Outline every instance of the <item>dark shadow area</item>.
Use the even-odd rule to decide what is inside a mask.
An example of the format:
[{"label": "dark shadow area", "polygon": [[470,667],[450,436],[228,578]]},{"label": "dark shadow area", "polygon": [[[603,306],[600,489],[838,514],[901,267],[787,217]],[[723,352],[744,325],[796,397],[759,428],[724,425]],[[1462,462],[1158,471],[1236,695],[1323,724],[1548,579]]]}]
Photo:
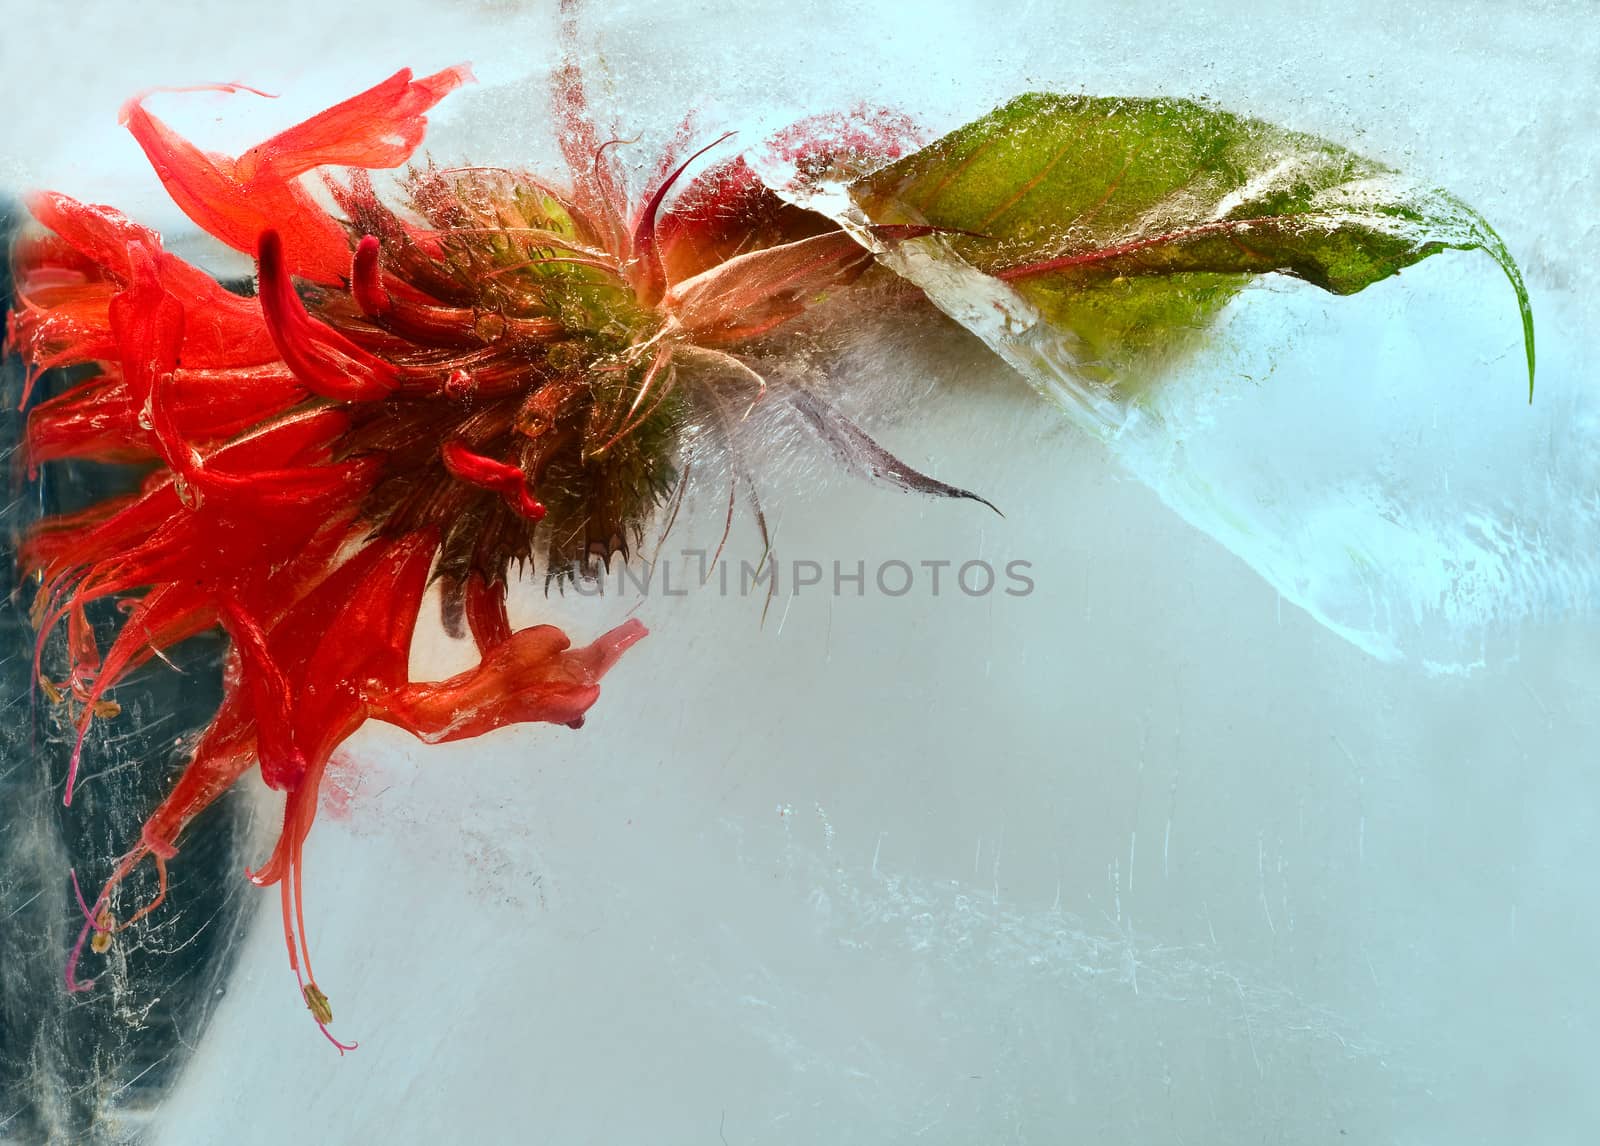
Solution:
[{"label": "dark shadow area", "polygon": [[[60,461],[29,475],[20,447],[26,419],[16,408],[24,380],[23,363],[13,354],[0,363],[0,455],[4,457],[4,560],[0,562],[0,1143],[104,1143],[137,1141],[201,1035],[223,989],[252,890],[242,876],[246,801],[227,794],[185,831],[164,904],[98,955],[85,948],[76,973],[94,988],[74,994],[65,989],[65,967],[84,920],[68,876],[74,870],[91,900],[119,858],[136,841],[144,819],[167,792],[221,698],[221,632],[203,634],[133,673],[113,694],[121,713],[90,726],[73,803],[65,808],[61,800],[75,733],[70,703],[55,703],[36,685],[31,610],[34,585],[18,583],[17,548],[32,523],[137,487],[141,475],[131,468]],[[0,311],[12,304],[11,241],[24,220],[19,206],[0,200]],[[124,919],[155,893],[154,871],[142,870],[129,879],[117,897],[116,912]],[[102,651],[116,634],[120,610],[108,600],[89,612]],[[41,675],[59,681],[65,674],[65,634],[57,631],[46,644]],[[39,379],[32,404],[59,393],[72,378],[53,370]]]}]

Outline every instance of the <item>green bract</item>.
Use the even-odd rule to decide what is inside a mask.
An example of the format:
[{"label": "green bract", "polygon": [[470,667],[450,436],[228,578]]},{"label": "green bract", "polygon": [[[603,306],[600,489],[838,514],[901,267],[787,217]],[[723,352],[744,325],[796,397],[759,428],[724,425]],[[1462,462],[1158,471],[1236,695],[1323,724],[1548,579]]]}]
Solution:
[{"label": "green bract", "polygon": [[1113,98],[1029,94],[848,186],[850,198],[871,224],[928,224],[943,230],[937,237],[913,240],[947,260],[954,257],[1006,285],[1072,341],[1080,374],[1126,396],[1146,376],[1156,354],[1168,354],[1256,274],[1291,274],[1335,294],[1351,294],[1443,249],[1484,250],[1502,267],[1515,291],[1523,322],[1531,398],[1534,367],[1533,318],[1520,272],[1498,235],[1476,212],[1445,191],[1418,188],[1390,169],[1330,142],[1185,100]]}]

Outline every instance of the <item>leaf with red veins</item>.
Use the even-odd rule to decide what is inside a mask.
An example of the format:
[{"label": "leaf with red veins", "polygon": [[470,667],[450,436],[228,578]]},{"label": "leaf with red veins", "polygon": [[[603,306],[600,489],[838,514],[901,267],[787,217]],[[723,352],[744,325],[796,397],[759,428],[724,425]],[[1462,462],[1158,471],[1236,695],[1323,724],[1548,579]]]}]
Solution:
[{"label": "leaf with red veins", "polygon": [[1482,217],[1448,193],[1421,185],[1335,143],[1188,100],[1029,93],[849,186],[830,200],[856,220],[936,226],[947,238],[890,265],[1014,362],[1027,357],[1012,345],[1024,326],[1031,345],[1056,338],[1049,365],[1018,366],[1044,392],[1060,397],[1063,369],[1084,385],[1076,398],[1117,423],[1167,377],[1179,351],[1216,322],[1231,299],[1263,274],[1291,275],[1339,296],[1361,291],[1445,249],[1482,250],[1496,260],[1513,288],[1522,320],[1530,388],[1535,364],[1532,316],[1521,274],[1502,241]]},{"label": "leaf with red veins", "polygon": [[[112,208],[81,203],[65,195],[50,192],[33,195],[28,202],[30,212],[81,257],[121,283],[127,283],[132,274],[128,253],[130,243],[152,252],[159,280],[165,289],[184,302],[190,313],[182,354],[184,365],[199,368],[258,365],[274,361],[278,356],[265,325],[258,300],[233,294],[204,272],[162,249],[159,233],[131,221]],[[77,265],[75,260],[61,263],[62,270]]]},{"label": "leaf with red veins", "polygon": [[543,722],[577,725],[598,697],[600,678],[648,631],[637,619],[631,619],[584,648],[573,650],[569,638],[557,627],[542,625],[521,630],[486,652],[478,666],[441,682],[410,684],[374,701],[372,717],[397,725],[429,744],[471,738],[509,724]]},{"label": "leaf with red veins", "polygon": [[426,126],[425,112],[472,75],[463,65],[414,81],[408,68],[361,94],[271,138],[237,159],[204,153],[147,111],[140,96],[123,107],[122,119],[144,151],[175,203],[200,227],[236,250],[252,254],[261,231],[274,227],[284,236],[288,272],[325,284],[339,284],[349,271],[349,246],[343,231],[298,181],[299,176],[323,163],[370,168],[393,168],[405,162],[420,141]]}]

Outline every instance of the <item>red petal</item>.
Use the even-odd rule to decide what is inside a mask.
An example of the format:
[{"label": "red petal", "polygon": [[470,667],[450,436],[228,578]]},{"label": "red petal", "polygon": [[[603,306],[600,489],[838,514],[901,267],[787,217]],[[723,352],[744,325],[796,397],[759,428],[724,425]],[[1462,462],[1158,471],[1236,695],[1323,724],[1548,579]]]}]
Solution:
[{"label": "red petal", "polygon": [[135,461],[154,456],[145,432],[139,426],[124,383],[118,374],[103,374],[84,381],[63,394],[42,403],[30,412],[25,440],[26,458],[29,467],[64,457],[87,457],[103,461]]},{"label": "red petal", "polygon": [[[149,431],[138,423],[138,413],[119,369],[89,379],[33,408],[28,418],[27,461],[32,465],[67,457],[82,457],[102,461],[141,461],[157,456]],[[205,442],[226,438],[262,423],[296,406],[309,393],[283,364],[231,370],[175,370],[166,391],[167,411],[183,440]]]},{"label": "red petal", "polygon": [[250,254],[262,230],[274,227],[283,234],[290,273],[326,284],[339,283],[348,271],[349,247],[343,231],[298,182],[298,176],[323,163],[365,167],[394,167],[405,161],[420,141],[426,125],[424,112],[471,75],[463,65],[413,82],[409,69],[251,149],[238,159],[206,155],[145,110],[140,96],[124,106],[122,116],[176,204],[198,225],[233,248]]},{"label": "red petal", "polygon": [[465,589],[465,611],[468,624],[480,653],[485,653],[494,646],[509,640],[512,634],[506,603],[507,586],[503,580],[487,581],[482,573],[474,571],[468,578]]},{"label": "red petal", "polygon": [[292,717],[295,744],[306,754],[306,771],[291,787],[285,829],[269,861],[251,877],[261,886],[277,882],[291,871],[315,813],[316,793],[325,765],[337,747],[367,718],[368,693],[385,694],[404,683],[411,641],[438,539],[425,532],[369,545],[333,572],[272,628],[267,639],[273,655],[286,674],[295,699]]},{"label": "red petal", "polygon": [[255,760],[254,724],[247,717],[236,685],[229,689],[216,716],[206,730],[186,767],[172,790],[147,820],[142,833],[143,844],[158,854],[170,856],[175,853],[177,837],[185,825],[219,797],[249,769]]},{"label": "red petal", "polygon": [[294,289],[286,265],[282,240],[276,231],[268,228],[258,236],[261,298],[271,336],[283,359],[311,392],[340,401],[367,401],[381,398],[392,392],[397,384],[395,369],[388,363],[372,355],[330,327],[311,318]]},{"label": "red petal", "polygon": [[161,284],[184,304],[189,313],[182,358],[186,366],[201,368],[268,363],[277,357],[263,320],[259,302],[230,293],[206,273],[161,249],[160,236],[108,207],[85,204],[56,193],[42,193],[31,197],[28,207],[38,221],[56,233],[75,250],[124,284],[133,272],[126,253],[131,242],[153,253]]},{"label": "red petal", "polygon": [[281,790],[294,788],[304,776],[308,762],[296,745],[293,731],[290,683],[269,649],[267,635],[251,615],[234,598],[222,602],[221,617],[240,659],[241,675],[250,701],[251,715],[257,730],[257,746],[262,778],[269,787]]},{"label": "red petal", "polygon": [[351,280],[352,294],[363,313],[372,318],[379,318],[388,313],[393,306],[393,302],[382,282],[380,263],[381,243],[377,236],[368,234],[361,238],[354,253]]},{"label": "red petal", "polygon": [[[163,288],[157,276],[151,252],[138,242],[129,242],[127,252],[129,268],[128,284],[109,303],[109,316],[117,341],[130,402],[137,411],[149,407],[159,379],[175,370],[184,333],[185,307]],[[173,469],[182,473],[189,469],[188,447],[173,437],[156,443]]]},{"label": "red petal", "polygon": [[529,492],[527,476],[519,467],[477,454],[460,442],[451,440],[441,448],[441,456],[447,470],[458,480],[500,493],[505,501],[522,516],[534,522],[542,520],[546,513],[545,507]]},{"label": "red petal", "polygon": [[401,727],[428,743],[467,739],[509,724],[533,722],[576,723],[599,696],[599,681],[629,647],[646,635],[645,627],[636,619],[625,622],[583,649],[572,650],[565,634],[553,626],[543,625],[521,630],[485,654],[478,666],[442,682],[410,684],[373,705],[372,716]]},{"label": "red petal", "polygon": [[413,81],[411,68],[402,69],[381,83],[282,132],[242,155],[237,162],[237,174],[246,181],[270,176],[280,179],[292,178],[322,165],[382,169],[403,165],[421,142],[428,124],[424,114],[455,89],[474,79],[469,65],[461,64]]},{"label": "red petal", "polygon": [[50,307],[36,306],[26,296],[19,299],[20,305],[8,315],[6,349],[15,351],[30,365],[18,409],[26,405],[38,376],[45,370],[60,366],[109,358],[115,354],[116,344],[110,332],[107,308],[113,289],[109,284],[96,283],[83,286],[64,297],[57,291],[58,302]]}]

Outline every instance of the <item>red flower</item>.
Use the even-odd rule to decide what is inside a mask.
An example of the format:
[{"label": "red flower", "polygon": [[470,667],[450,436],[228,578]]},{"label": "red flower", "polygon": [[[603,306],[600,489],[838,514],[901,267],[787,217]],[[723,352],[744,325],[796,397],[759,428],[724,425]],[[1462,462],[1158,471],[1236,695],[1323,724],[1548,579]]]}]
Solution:
[{"label": "red flower", "polygon": [[[242,298],[162,248],[160,236],[110,209],[42,193],[30,205],[44,232],[16,247],[17,297],[7,340],[29,363],[28,390],[46,368],[92,362],[94,374],[32,410],[25,444],[30,465],[79,457],[149,466],[141,492],[41,523],[23,546],[22,564],[41,581],[35,608],[41,669],[48,633],[66,621],[70,665],[63,685],[39,676],[51,697],[82,704],[66,802],[89,721],[116,712],[108,691],[131,670],[183,639],[219,624],[231,639],[224,701],[180,779],[84,914],[96,949],[158,905],[182,829],[258,761],[263,782],[287,793],[282,834],[254,882],[281,887],[285,940],[308,1007],[325,1033],[332,1012],[312,973],[303,917],[301,858],[324,769],[336,747],[369,718],[391,722],[430,742],[474,736],[506,724],[543,721],[579,726],[604,674],[646,630],[633,620],[579,650],[549,625],[511,632],[505,601],[509,565],[540,561],[552,569],[626,548],[677,476],[671,449],[684,402],[745,386],[755,399],[766,385],[732,349],[785,323],[822,290],[859,275],[871,256],[830,222],[777,200],[739,159],[717,165],[667,203],[689,160],[669,153],[648,193],[630,203],[611,148],[588,124],[576,72],[563,72],[558,89],[570,183],[561,189],[524,173],[484,169],[410,169],[404,213],[382,203],[366,171],[403,165],[423,138],[426,112],[471,75],[460,66],[418,80],[407,70],[234,158],[203,154],[132,100],[122,116],[178,206],[208,233],[258,259],[259,294]],[[429,578],[442,582],[447,628],[476,640],[479,666],[442,682],[409,682],[407,652]],[[791,160],[825,163],[848,151],[895,155],[907,125],[884,117],[828,120],[794,130],[784,142]],[[836,446],[903,485],[919,480],[810,395],[801,410]],[[156,865],[162,892],[119,924],[111,915],[117,884],[146,857]],[[122,601],[128,617],[108,650],[98,649],[84,607],[102,598]],[[323,174],[343,218],[324,210],[301,177],[332,166],[352,169],[343,183]]]}]

